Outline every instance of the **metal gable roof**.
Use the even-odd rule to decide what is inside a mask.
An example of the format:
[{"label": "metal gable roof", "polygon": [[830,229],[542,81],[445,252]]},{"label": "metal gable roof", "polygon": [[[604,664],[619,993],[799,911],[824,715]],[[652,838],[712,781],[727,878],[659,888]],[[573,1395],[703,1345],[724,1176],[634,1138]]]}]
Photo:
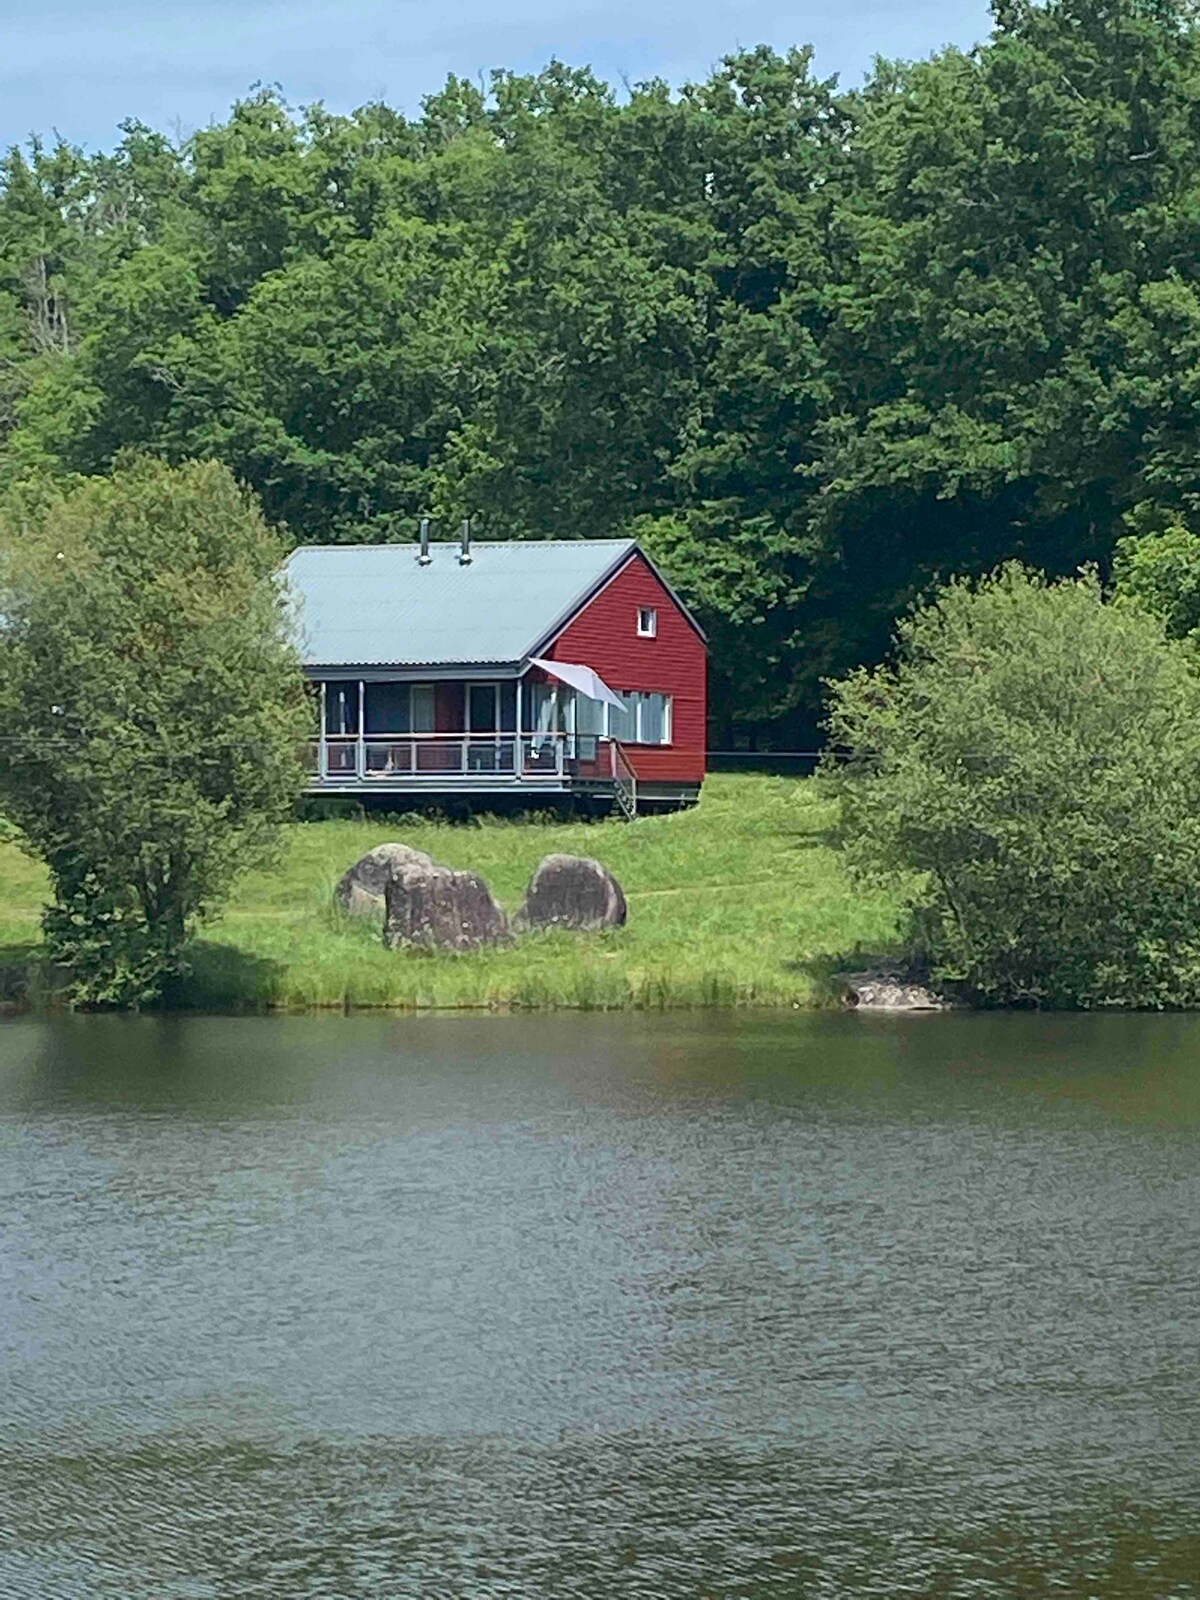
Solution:
[{"label": "metal gable roof", "polygon": [[292,551],[284,571],[297,614],[297,636],[305,666],[339,667],[375,665],[391,667],[518,663],[571,613],[637,548],[633,539],[564,541],[474,542],[470,564],[459,563],[459,542],[430,544],[431,563],[421,567],[414,544],[307,546]]}]

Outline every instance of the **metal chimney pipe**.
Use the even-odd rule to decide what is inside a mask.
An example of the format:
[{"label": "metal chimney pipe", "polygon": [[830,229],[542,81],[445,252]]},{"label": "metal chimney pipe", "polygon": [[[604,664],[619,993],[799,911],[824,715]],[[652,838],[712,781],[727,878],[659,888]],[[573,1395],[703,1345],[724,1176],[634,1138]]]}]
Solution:
[{"label": "metal chimney pipe", "polygon": [[459,560],[461,565],[469,565],[473,558],[471,552],[471,519],[465,517],[460,524],[460,538],[461,544]]},{"label": "metal chimney pipe", "polygon": [[417,559],[419,565],[424,566],[429,565],[431,561],[429,532],[431,519],[427,517],[421,517],[419,525],[419,551]]}]

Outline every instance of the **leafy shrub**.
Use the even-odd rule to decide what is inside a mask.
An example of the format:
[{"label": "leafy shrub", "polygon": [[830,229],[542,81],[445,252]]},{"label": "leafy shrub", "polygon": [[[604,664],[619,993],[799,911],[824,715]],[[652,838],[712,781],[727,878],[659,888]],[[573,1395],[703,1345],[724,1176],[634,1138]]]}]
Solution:
[{"label": "leafy shrub", "polygon": [[220,464],[130,461],[108,478],[78,481],[66,490],[38,484],[15,495],[0,518],[0,804],[50,870],[56,899],[43,918],[49,956],[71,973],[73,998],[88,1004],[134,1005],[158,998],[182,972],[186,939],[240,871],[265,859],[303,784],[298,748],[308,726],[303,684],[277,576],[281,548],[257,506]]},{"label": "leafy shrub", "polygon": [[1139,607],[1106,605],[1095,575],[1055,584],[1013,565],[977,584],[955,581],[900,624],[894,666],[855,673],[833,688],[830,729],[845,759],[833,775],[841,796],[843,841],[858,874],[901,881],[912,915],[912,952],[939,980],[958,979],[983,1004],[1034,1003],[1060,1007],[1193,1005],[1200,1001],[1200,686],[1184,646],[1166,641],[1161,623]]},{"label": "leafy shrub", "polygon": [[1187,641],[1195,649],[1200,641],[1200,538],[1177,515],[1161,516],[1149,505],[1140,507],[1125,519],[1132,532],[1118,542],[1114,567],[1114,586],[1118,601],[1136,603],[1160,620],[1168,637]]}]

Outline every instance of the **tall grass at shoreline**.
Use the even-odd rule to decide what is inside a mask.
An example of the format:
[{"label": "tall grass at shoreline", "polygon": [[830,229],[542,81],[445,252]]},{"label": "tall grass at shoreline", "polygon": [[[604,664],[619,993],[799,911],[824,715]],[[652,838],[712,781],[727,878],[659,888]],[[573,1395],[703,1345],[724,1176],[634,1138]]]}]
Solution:
[{"label": "tall grass at shoreline", "polygon": [[[714,774],[695,810],[628,823],[482,819],[466,826],[410,818],[302,823],[289,828],[282,867],[245,878],[222,916],[206,927],[195,944],[183,1004],[194,1009],[431,1008],[648,1008],[812,1004],[822,998],[816,973],[824,960],[860,945],[885,946],[895,937],[895,908],[850,886],[827,838],[832,808],[811,780]],[[450,866],[480,871],[506,909],[515,910],[537,862],[552,850],[596,856],[622,881],[630,905],[627,928],[593,936],[552,933],[527,936],[509,948],[455,956],[392,952],[383,948],[378,922],[348,919],[333,903],[333,887],[343,871],[367,849],[398,838]],[[10,845],[0,846],[0,960],[35,944],[45,877]]]}]

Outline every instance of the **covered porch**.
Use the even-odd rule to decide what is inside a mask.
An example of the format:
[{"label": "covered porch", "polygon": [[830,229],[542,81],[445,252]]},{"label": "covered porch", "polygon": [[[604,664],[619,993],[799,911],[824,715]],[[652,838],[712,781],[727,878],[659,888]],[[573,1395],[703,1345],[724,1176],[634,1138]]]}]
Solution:
[{"label": "covered porch", "polygon": [[517,792],[609,796],[627,815],[636,812],[637,779],[619,740],[606,732],[605,702],[625,709],[625,703],[597,679],[566,680],[589,670],[547,663],[509,677],[327,676],[311,680],[318,731],[306,750],[311,793],[346,795],[493,795]]}]

